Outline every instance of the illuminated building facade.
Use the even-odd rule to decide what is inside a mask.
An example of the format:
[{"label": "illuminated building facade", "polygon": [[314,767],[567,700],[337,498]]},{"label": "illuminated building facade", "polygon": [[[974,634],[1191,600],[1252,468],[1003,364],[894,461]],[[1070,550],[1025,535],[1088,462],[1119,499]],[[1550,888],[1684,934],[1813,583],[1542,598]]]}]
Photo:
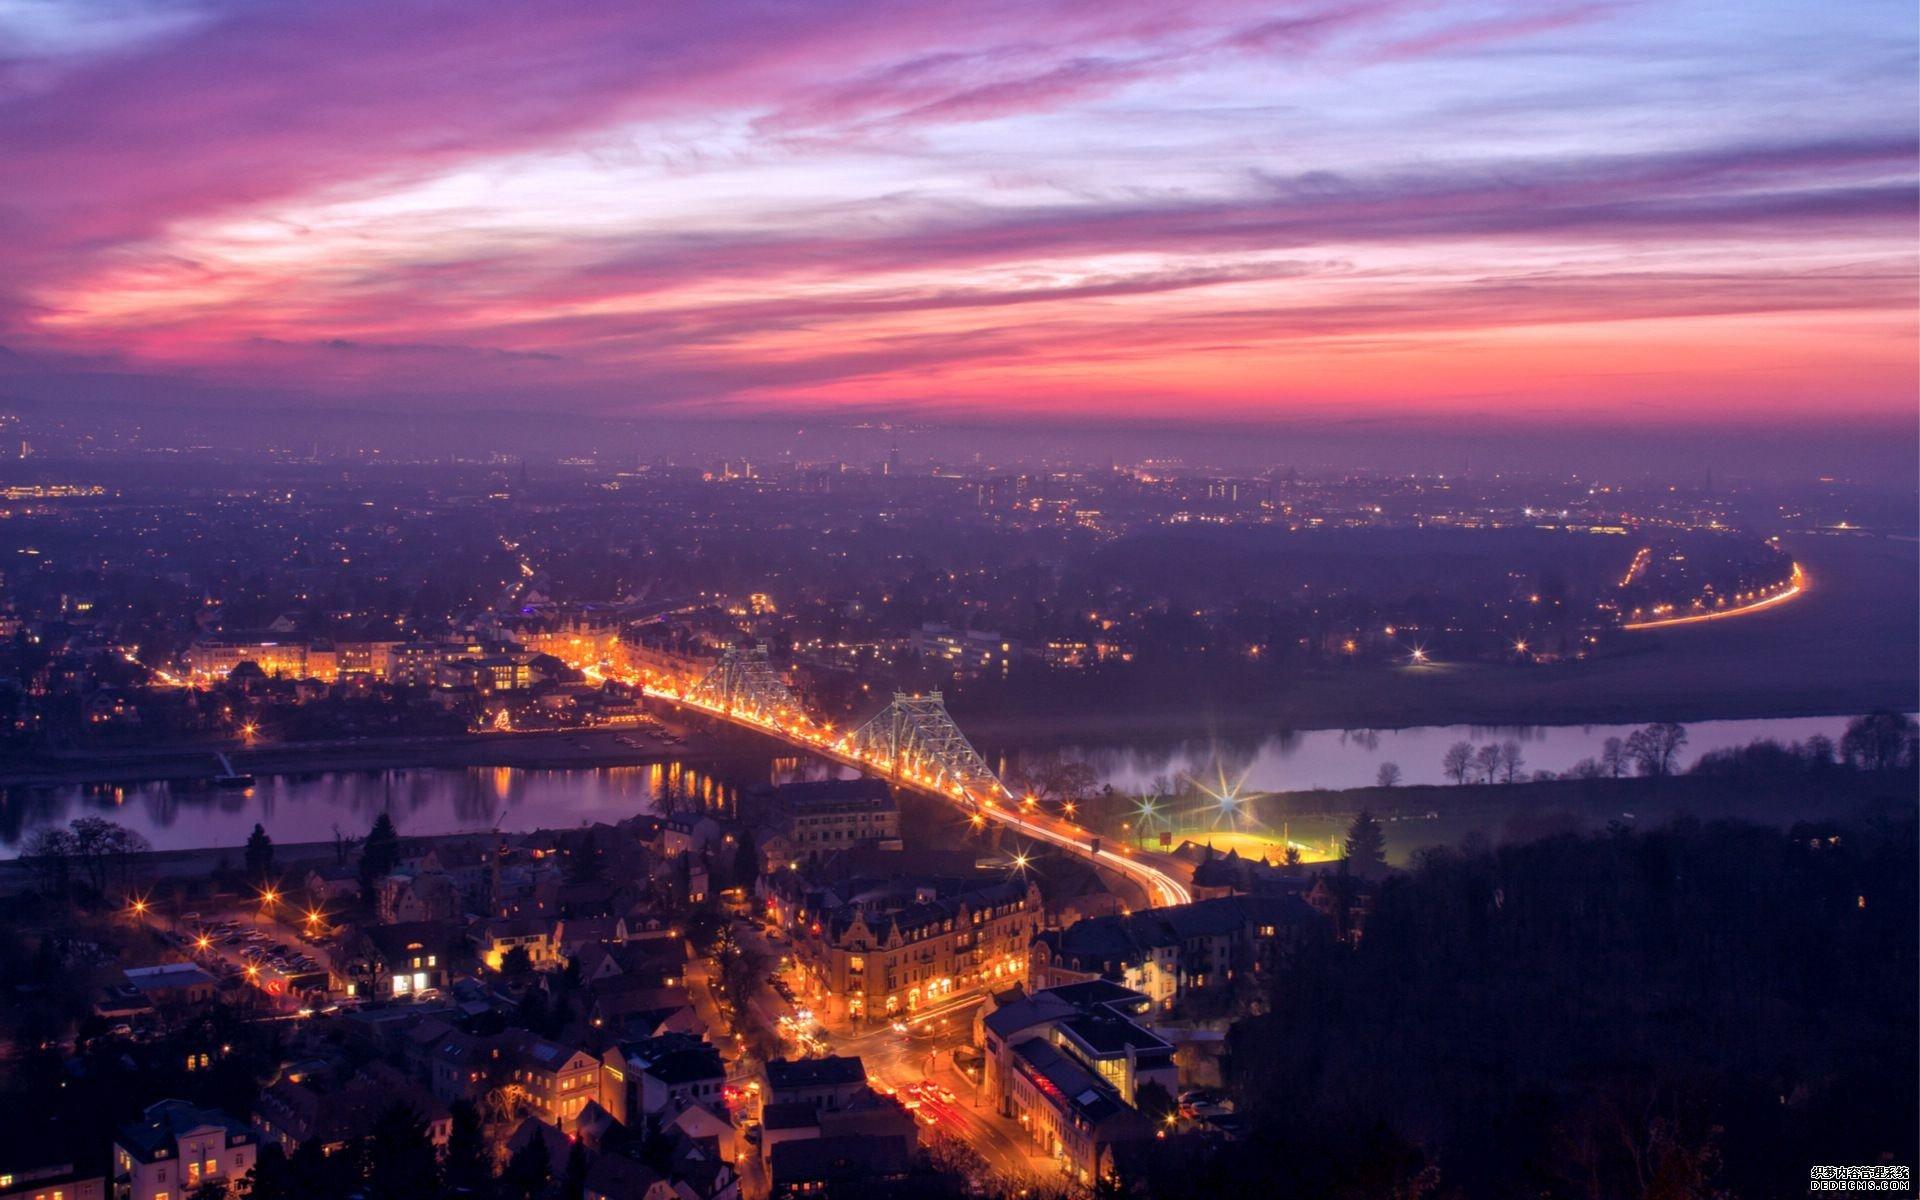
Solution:
[{"label": "illuminated building facade", "polygon": [[785,784],[774,789],[773,798],[780,833],[786,840],[793,855],[811,860],[833,851],[861,845],[873,845],[893,849],[900,849],[899,809],[890,786],[883,780],[863,778],[852,780],[828,780]]},{"label": "illuminated building facade", "polygon": [[501,1080],[506,1095],[549,1124],[571,1132],[584,1106],[600,1099],[602,1062],[590,1053],[517,1030],[506,1033],[494,1051],[500,1062],[495,1077]]},{"label": "illuminated building facade", "polygon": [[[847,880],[831,892],[799,890],[777,895],[770,906],[777,920],[784,920],[793,939],[795,961],[808,978],[810,994],[829,1016],[878,1021],[910,1013],[957,995],[1004,986],[1024,976],[1027,949],[1043,911],[1039,888],[1025,882],[1003,881],[983,884],[954,881],[911,882]],[[789,873],[785,881],[798,888],[798,877]]]},{"label": "illuminated building facade", "polygon": [[166,1100],[149,1106],[138,1120],[121,1127],[114,1140],[113,1181],[116,1200],[184,1200],[209,1184],[232,1187],[253,1169],[259,1145],[251,1127],[217,1110],[200,1108],[180,1100]]},{"label": "illuminated building facade", "polygon": [[242,662],[254,662],[269,677],[307,678],[312,672],[309,662],[309,649],[306,642],[247,638],[201,638],[185,652],[189,673],[198,682],[223,680]]}]

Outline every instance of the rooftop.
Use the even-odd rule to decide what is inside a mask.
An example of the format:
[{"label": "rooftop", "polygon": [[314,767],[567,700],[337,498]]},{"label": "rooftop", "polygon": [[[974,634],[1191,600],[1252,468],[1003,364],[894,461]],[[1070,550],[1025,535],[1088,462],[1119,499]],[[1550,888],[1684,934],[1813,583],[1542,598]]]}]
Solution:
[{"label": "rooftop", "polygon": [[775,1058],[764,1064],[770,1089],[780,1089],[865,1084],[866,1076],[863,1061],[858,1056],[831,1056],[822,1058],[795,1060]]}]

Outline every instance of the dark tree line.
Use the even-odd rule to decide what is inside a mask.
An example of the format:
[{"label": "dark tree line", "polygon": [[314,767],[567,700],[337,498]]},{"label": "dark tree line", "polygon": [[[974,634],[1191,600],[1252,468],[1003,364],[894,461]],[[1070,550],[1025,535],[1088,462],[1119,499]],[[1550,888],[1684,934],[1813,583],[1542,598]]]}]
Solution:
[{"label": "dark tree line", "polygon": [[1313,945],[1275,979],[1270,1013],[1235,1026],[1233,1069],[1248,1135],[1178,1172],[1139,1180],[1140,1194],[1174,1198],[1207,1196],[1662,1198],[1804,1195],[1809,1163],[1914,1161],[1916,1153],[1916,831],[1910,797],[1903,806],[1844,825],[1778,830],[1731,822],[1558,838],[1496,849],[1428,851],[1408,873],[1384,881],[1358,946]]}]

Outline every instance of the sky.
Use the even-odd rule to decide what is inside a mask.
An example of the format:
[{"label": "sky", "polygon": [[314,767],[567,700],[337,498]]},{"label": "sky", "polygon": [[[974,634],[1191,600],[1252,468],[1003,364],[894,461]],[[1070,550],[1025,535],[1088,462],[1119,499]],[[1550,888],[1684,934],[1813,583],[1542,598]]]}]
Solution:
[{"label": "sky", "polygon": [[1916,378],[1916,30],[1911,0],[1475,0],[1184,0],[885,0],[584,2],[0,0],[0,396],[145,404],[577,415],[790,415],[970,422],[1526,429],[1842,430],[1911,436]]}]

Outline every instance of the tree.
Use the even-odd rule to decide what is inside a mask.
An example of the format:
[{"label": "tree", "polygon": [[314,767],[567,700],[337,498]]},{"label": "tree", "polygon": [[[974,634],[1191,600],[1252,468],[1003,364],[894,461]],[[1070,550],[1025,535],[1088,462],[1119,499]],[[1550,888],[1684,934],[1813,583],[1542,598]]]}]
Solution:
[{"label": "tree", "polygon": [[367,1174],[364,1194],[367,1200],[410,1200],[435,1193],[438,1189],[435,1151],[424,1118],[409,1104],[399,1100],[379,1114],[367,1138],[366,1151]]},{"label": "tree", "polygon": [[1599,761],[1600,769],[1609,777],[1617,779],[1626,774],[1631,761],[1631,757],[1623,740],[1617,736],[1606,738]]},{"label": "tree", "polygon": [[247,1181],[247,1200],[333,1200],[354,1190],[356,1180],[351,1177],[353,1154],[343,1153],[328,1155],[317,1140],[310,1139],[297,1147],[291,1156],[285,1155],[275,1143],[263,1144]]},{"label": "tree", "polygon": [[1521,747],[1517,741],[1507,740],[1499,745],[1499,763],[1503,782],[1510,784],[1515,783],[1524,764],[1524,760]]},{"label": "tree", "polygon": [[507,1195],[517,1200],[534,1200],[544,1191],[551,1177],[551,1157],[543,1133],[537,1129],[530,1128],[528,1142],[514,1152],[500,1178],[500,1182]]},{"label": "tree", "polygon": [[132,855],[150,850],[150,845],[142,835],[103,818],[87,816],[75,819],[69,824],[74,856],[82,871],[86,881],[95,893],[106,893],[110,876],[124,873]]},{"label": "tree", "polygon": [[364,898],[370,898],[377,882],[391,873],[398,864],[400,856],[400,841],[389,814],[382,812],[378,816],[362,845],[358,872]]},{"label": "tree", "polygon": [[584,1200],[588,1166],[586,1151],[583,1143],[576,1138],[571,1145],[561,1179],[561,1200]]},{"label": "tree", "polygon": [[760,871],[760,856],[758,848],[750,834],[743,830],[738,837],[738,842],[732,867],[732,878],[734,885],[744,888],[751,887],[758,878]]},{"label": "tree", "polygon": [[1471,770],[1473,759],[1473,748],[1470,742],[1460,741],[1449,746],[1443,757],[1443,771],[1446,777],[1458,786],[1465,783]]},{"label": "tree", "polygon": [[1831,767],[1835,764],[1837,756],[1836,746],[1833,740],[1823,735],[1816,734],[1808,738],[1804,744],[1803,753],[1810,769],[1820,771]]},{"label": "tree", "polygon": [[525,945],[516,945],[509,948],[502,958],[501,969],[502,974],[516,978],[524,977],[533,970],[530,952]]},{"label": "tree", "polygon": [[1848,764],[1869,771],[1891,771],[1900,765],[1916,732],[1915,722],[1906,715],[1884,710],[1879,710],[1850,721],[1840,744],[1840,754]]},{"label": "tree", "polygon": [[1571,778],[1583,780],[1592,780],[1601,778],[1606,775],[1606,771],[1601,762],[1591,756],[1579,761],[1568,773]]},{"label": "tree", "polygon": [[1156,1080],[1149,1079],[1141,1083],[1135,1090],[1135,1106],[1139,1112],[1157,1124],[1176,1111],[1175,1101],[1164,1085]]},{"label": "tree", "polygon": [[274,857],[273,842],[261,823],[256,823],[246,843],[244,855],[247,875],[256,885],[264,884],[272,872]]},{"label": "tree", "polygon": [[33,871],[43,890],[55,895],[65,896],[71,888],[77,848],[72,834],[66,829],[48,827],[33,831],[22,843],[20,858]]},{"label": "tree", "polygon": [[1302,855],[1300,850],[1296,845],[1288,844],[1282,855],[1284,865],[1290,868],[1297,867],[1302,863]]},{"label": "tree", "polygon": [[1687,734],[1683,726],[1672,722],[1657,722],[1633,733],[1627,740],[1626,750],[1643,776],[1664,777],[1674,773],[1678,752],[1687,742]]},{"label": "tree", "polygon": [[336,859],[336,865],[344,866],[350,854],[359,843],[359,839],[344,832],[339,825],[334,824],[332,834],[332,843]]},{"label": "tree", "polygon": [[1364,876],[1378,872],[1385,864],[1384,835],[1379,823],[1368,810],[1363,809],[1350,824],[1344,847],[1346,859],[1354,873]]},{"label": "tree", "polygon": [[1489,784],[1496,781],[1502,759],[1501,748],[1497,745],[1491,743],[1478,749],[1474,757],[1474,767],[1480,780]]},{"label": "tree", "polygon": [[493,1181],[489,1150],[479,1112],[472,1102],[462,1099],[450,1105],[451,1126],[443,1163],[443,1177],[447,1192],[458,1195],[483,1196],[490,1191]]},{"label": "tree", "polygon": [[265,1141],[258,1150],[255,1164],[243,1181],[242,1192],[249,1200],[288,1200],[295,1195],[293,1178],[288,1158],[277,1142]]},{"label": "tree", "polygon": [[1402,777],[1401,769],[1396,762],[1387,761],[1380,764],[1376,776],[1377,787],[1386,788],[1393,788],[1400,784]]}]

